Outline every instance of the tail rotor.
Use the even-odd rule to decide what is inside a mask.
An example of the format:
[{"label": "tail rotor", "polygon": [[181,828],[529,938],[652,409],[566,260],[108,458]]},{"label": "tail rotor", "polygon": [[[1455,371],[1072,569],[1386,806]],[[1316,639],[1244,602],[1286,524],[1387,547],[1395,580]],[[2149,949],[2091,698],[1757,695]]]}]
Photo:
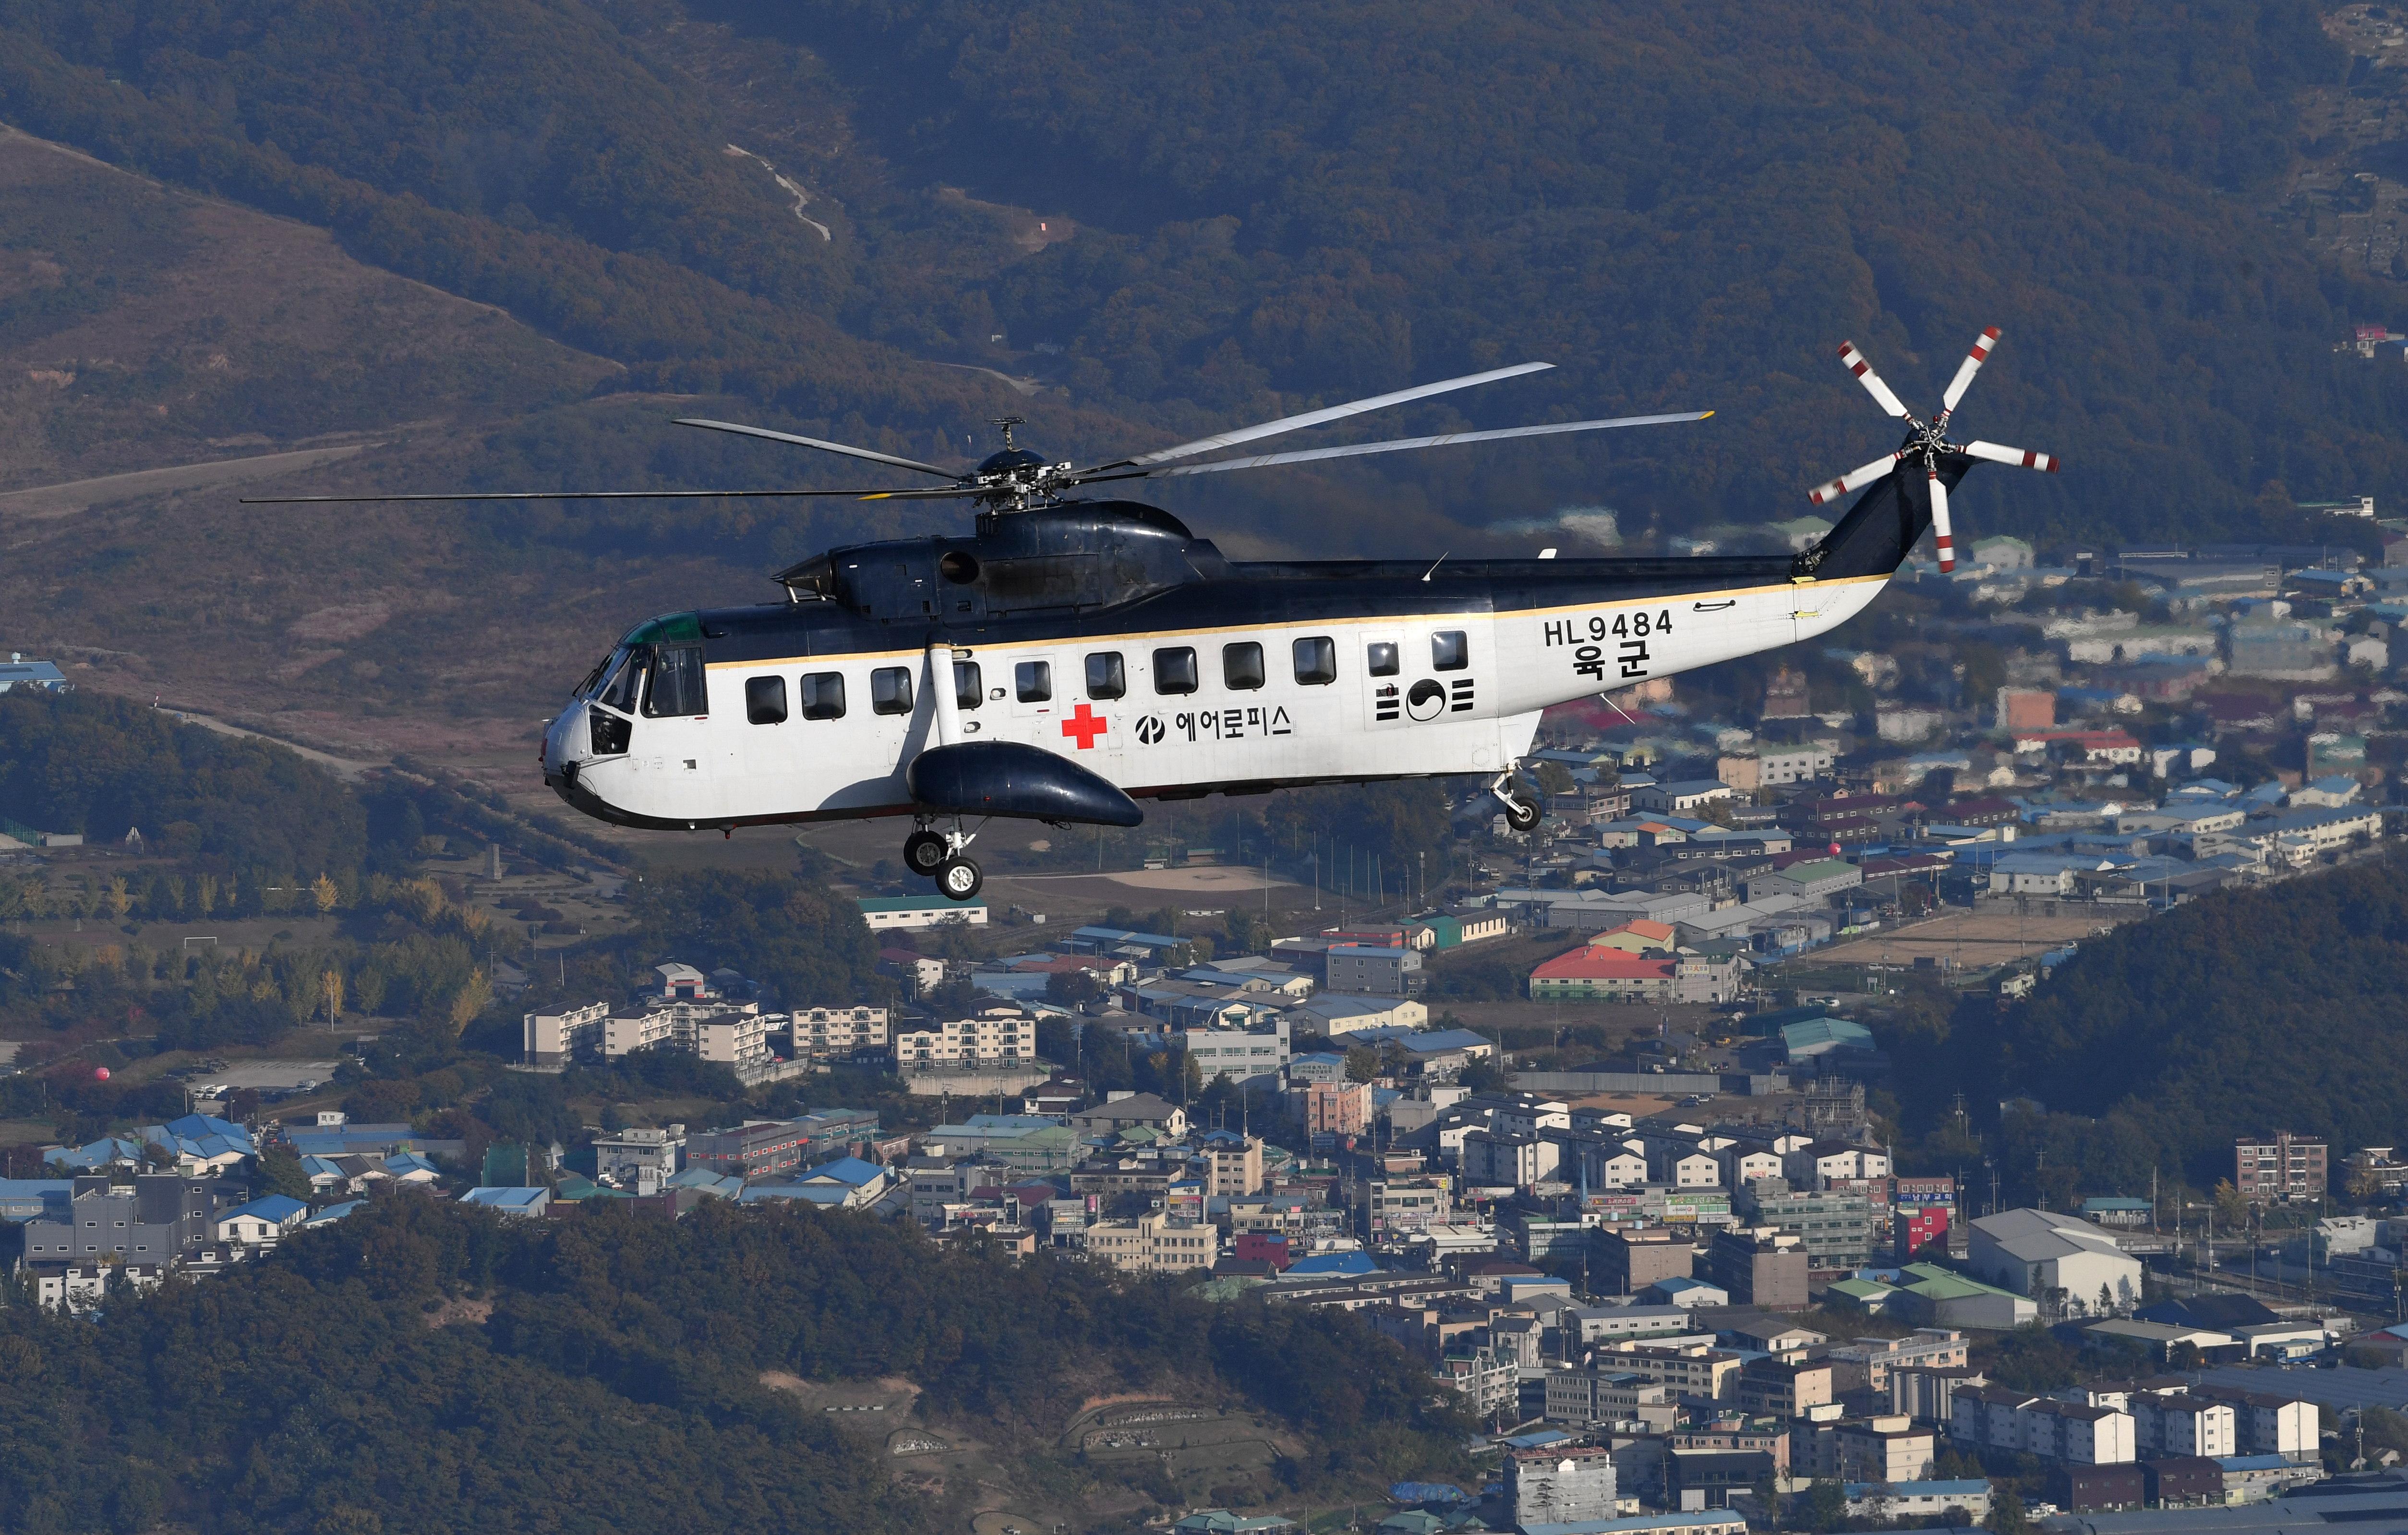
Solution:
[{"label": "tail rotor", "polygon": [[1946,438],[1945,428],[1971,384],[2001,338],[1999,327],[1985,327],[1943,393],[1942,410],[1927,424],[1913,414],[1851,340],[1839,348],[1839,359],[1885,414],[1907,423],[1911,434],[1899,449],[1809,491],[1810,501],[1818,507],[1884,479],[1910,461],[1919,461],[1925,471],[1939,565],[1943,573],[1955,571],[1956,558],[1947,484],[1942,476],[1942,461],[1950,455],[2031,468],[2049,473],[2059,472],[2062,461],[2053,455],[1980,441],[1959,445]]}]

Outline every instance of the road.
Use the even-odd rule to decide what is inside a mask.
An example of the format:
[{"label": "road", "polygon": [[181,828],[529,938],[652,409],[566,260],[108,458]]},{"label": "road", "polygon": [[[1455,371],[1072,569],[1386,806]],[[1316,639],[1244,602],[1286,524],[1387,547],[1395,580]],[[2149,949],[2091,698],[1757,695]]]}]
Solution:
[{"label": "road", "polygon": [[172,491],[208,488],[294,473],[346,458],[380,443],[353,443],[128,472],[0,494],[0,518],[50,519],[76,514],[99,505]]}]

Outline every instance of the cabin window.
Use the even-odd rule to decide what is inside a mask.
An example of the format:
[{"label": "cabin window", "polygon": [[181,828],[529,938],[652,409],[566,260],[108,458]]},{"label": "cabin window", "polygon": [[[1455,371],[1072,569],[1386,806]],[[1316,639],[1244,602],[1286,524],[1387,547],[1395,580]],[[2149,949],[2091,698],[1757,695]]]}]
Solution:
[{"label": "cabin window", "polygon": [[1101,700],[1121,698],[1125,693],[1125,682],[1123,658],[1120,653],[1094,653],[1085,657],[1086,692],[1091,699]]},{"label": "cabin window", "polygon": [[1431,638],[1433,669],[1442,671],[1465,669],[1469,664],[1468,639],[1465,631],[1440,631],[1433,634]]},{"label": "cabin window", "polygon": [[1367,668],[1370,676],[1384,677],[1398,675],[1399,669],[1398,647],[1395,642],[1376,641],[1367,645]]},{"label": "cabin window", "polygon": [[840,672],[804,674],[800,681],[801,714],[807,720],[835,720],[844,716],[846,706],[844,679]]},{"label": "cabin window", "polygon": [[1337,675],[1335,641],[1326,636],[1296,639],[1293,646],[1295,680],[1301,685],[1322,685],[1334,682]]},{"label": "cabin window", "polygon": [[1155,693],[1162,695],[1182,695],[1195,693],[1200,684],[1196,652],[1190,647],[1156,650],[1152,656]]},{"label": "cabin window", "polygon": [[1016,662],[1014,668],[1015,697],[1022,702],[1042,702],[1051,700],[1053,689],[1050,662],[1040,661]]},{"label": "cabin window", "polygon": [[650,717],[696,716],[708,713],[707,689],[701,645],[665,645],[657,648],[643,712]]},{"label": "cabin window", "polygon": [[745,696],[748,722],[754,724],[774,724],[782,723],[789,717],[785,679],[775,675],[750,678],[745,681]]},{"label": "cabin window", "polygon": [[914,703],[911,672],[904,667],[874,669],[870,677],[873,712],[884,715],[907,715],[912,712]]},{"label": "cabin window", "polygon": [[983,698],[982,668],[975,662],[955,661],[953,670],[957,708],[965,710],[979,709]]},{"label": "cabin window", "polygon": [[1233,690],[1253,690],[1261,688],[1265,682],[1264,652],[1259,642],[1241,642],[1224,646],[1224,667],[1225,685]]}]

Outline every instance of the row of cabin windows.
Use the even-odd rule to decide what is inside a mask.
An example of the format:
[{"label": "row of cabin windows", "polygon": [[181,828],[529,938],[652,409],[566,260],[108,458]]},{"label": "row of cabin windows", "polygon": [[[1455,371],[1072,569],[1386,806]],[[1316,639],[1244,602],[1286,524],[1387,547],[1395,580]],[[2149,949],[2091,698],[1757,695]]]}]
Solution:
[{"label": "row of cabin windows", "polygon": [[[1195,648],[1175,646],[1152,653],[1153,689],[1157,696],[1182,696],[1200,690],[1200,667]],[[841,672],[803,673],[798,681],[800,713],[805,720],[835,720],[846,715],[846,679]],[[1336,642],[1327,637],[1309,637],[1292,642],[1293,675],[1300,686],[1334,684],[1338,675]],[[1222,646],[1223,685],[1234,691],[1258,690],[1268,682],[1264,647],[1249,640]],[[910,715],[915,708],[911,667],[878,667],[870,673],[870,706],[876,714]],[[755,724],[780,724],[789,718],[786,679],[771,674],[745,680],[747,721]],[[1097,701],[1121,698],[1128,692],[1123,653],[1102,651],[1084,656],[1086,696]],[[1012,696],[1022,703],[1050,702],[1054,696],[1053,666],[1050,661],[1023,661],[1013,664]],[[1464,670],[1469,665],[1468,638],[1462,630],[1432,634],[1432,670]],[[988,696],[978,662],[954,662],[955,705],[964,710],[977,710]],[[1401,668],[1398,644],[1376,640],[1366,647],[1367,671],[1373,677],[1398,676]],[[1002,699],[1005,691],[998,686],[992,696]]]}]

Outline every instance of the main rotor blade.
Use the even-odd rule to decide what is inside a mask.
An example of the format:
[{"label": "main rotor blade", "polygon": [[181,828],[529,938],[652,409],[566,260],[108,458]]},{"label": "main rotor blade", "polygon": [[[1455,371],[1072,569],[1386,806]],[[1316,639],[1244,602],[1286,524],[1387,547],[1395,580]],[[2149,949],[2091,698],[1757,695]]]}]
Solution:
[{"label": "main rotor blade", "polygon": [[1641,416],[1451,434],[1248,457],[1147,471],[1157,476],[1182,476],[1468,443],[1632,426],[1700,421],[1713,415],[1713,410]]},{"label": "main rotor blade", "polygon": [[1943,395],[1942,421],[1953,412],[1981,367],[2000,338],[2000,327],[1991,326],[1985,328],[1972,345],[1968,356],[1961,365]]},{"label": "main rotor blade", "polygon": [[954,471],[920,462],[852,446],[750,425],[693,418],[678,418],[672,423],[743,435],[812,448],[881,464],[910,469],[953,481],[960,481],[965,477]]},{"label": "main rotor blade", "polygon": [[952,487],[849,493],[864,500],[904,499],[931,499],[973,497],[984,495],[1007,496],[1010,490],[1007,486],[972,484]]},{"label": "main rotor blade", "polygon": [[1879,407],[1886,413],[1894,417],[1910,421],[1914,419],[1902,402],[1872,368],[1869,361],[1856,349],[1852,340],[1844,342],[1838,352],[1842,362],[1872,396]]},{"label": "main rotor blade", "polygon": [[1890,472],[1893,466],[1905,456],[1904,452],[1898,452],[1869,463],[1810,491],[1810,502],[1819,506],[1878,480]]},{"label": "main rotor blade", "polygon": [[1527,363],[1426,384],[1238,429],[1148,453],[1094,466],[1095,470],[1134,466],[1149,466],[1246,442],[1447,392],[1552,368],[1555,364]]},{"label": "main rotor blade", "polygon": [[650,491],[358,495],[238,498],[238,504],[356,504],[392,502],[441,502],[607,499],[804,497],[860,497],[867,494],[859,490],[740,490],[737,491]]},{"label": "main rotor blade", "polygon": [[1951,573],[1956,568],[1947,489],[1935,466],[1928,470],[1928,486],[1932,515],[1932,524],[1939,566],[1942,574]]},{"label": "main rotor blade", "polygon": [[2013,466],[2029,467],[2051,473],[2060,472],[2063,460],[2053,455],[2012,448],[1977,440],[1965,445],[1962,451],[1970,457]]}]

